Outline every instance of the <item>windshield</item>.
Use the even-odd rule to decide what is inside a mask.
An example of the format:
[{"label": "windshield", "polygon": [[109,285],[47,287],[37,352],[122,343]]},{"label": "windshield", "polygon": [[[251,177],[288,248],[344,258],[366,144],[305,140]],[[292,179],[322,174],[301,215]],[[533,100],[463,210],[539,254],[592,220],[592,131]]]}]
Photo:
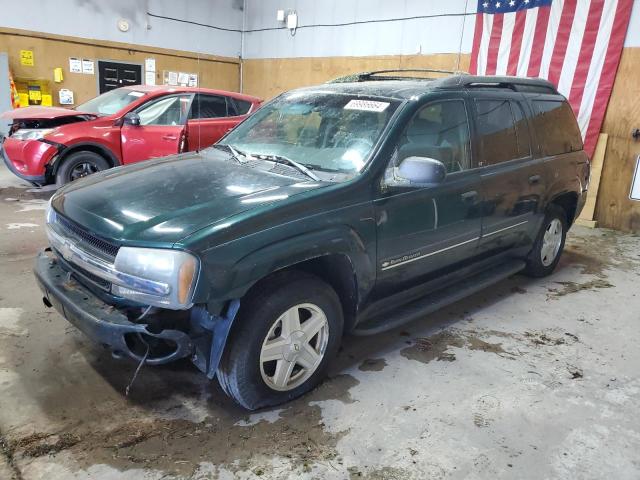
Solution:
[{"label": "windshield", "polygon": [[363,169],[374,146],[400,102],[389,99],[372,99],[332,93],[294,93],[279,97],[265,105],[225,137],[219,144],[230,146],[246,155],[284,157],[299,163],[313,171],[355,175]]},{"label": "windshield", "polygon": [[116,113],[123,108],[137,100],[146,93],[126,88],[118,88],[105,93],[87,102],[76,107],[77,111],[85,113],[91,113],[99,115],[110,115]]}]

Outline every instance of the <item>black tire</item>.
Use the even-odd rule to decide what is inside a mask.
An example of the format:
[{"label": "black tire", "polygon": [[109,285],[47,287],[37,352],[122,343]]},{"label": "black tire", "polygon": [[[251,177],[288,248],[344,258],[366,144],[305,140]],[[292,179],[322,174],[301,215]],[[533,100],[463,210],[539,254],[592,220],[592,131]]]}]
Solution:
[{"label": "black tire", "polygon": [[56,174],[56,183],[59,187],[72,181],[87,175],[110,168],[110,166],[106,159],[97,153],[89,151],[81,151],[73,153],[64,159]]},{"label": "black tire", "polygon": [[[234,326],[226,345],[217,373],[218,380],[223,390],[240,405],[249,410],[276,405],[297,398],[315,387],[324,378],[328,364],[336,355],[341,341],[343,329],[343,315],[339,298],[333,289],[315,276],[301,272],[290,271],[272,275],[267,282],[263,283],[266,289],[253,293],[243,301]],[[296,305],[311,304],[320,308],[326,317],[328,328],[328,338],[324,355],[312,375],[301,384],[290,390],[283,391],[274,389],[263,379],[260,355],[263,344],[274,324],[283,313]]]},{"label": "black tire", "polygon": [[[542,277],[550,275],[554,270],[557,265],[562,254],[568,229],[566,213],[562,208],[556,205],[551,205],[547,208],[547,212],[538,234],[532,250],[527,259],[527,264],[524,273],[532,277]],[[542,251],[545,244],[545,233],[555,222],[559,222],[562,229],[559,247],[552,260],[546,255],[546,261],[543,260],[543,255]]]}]

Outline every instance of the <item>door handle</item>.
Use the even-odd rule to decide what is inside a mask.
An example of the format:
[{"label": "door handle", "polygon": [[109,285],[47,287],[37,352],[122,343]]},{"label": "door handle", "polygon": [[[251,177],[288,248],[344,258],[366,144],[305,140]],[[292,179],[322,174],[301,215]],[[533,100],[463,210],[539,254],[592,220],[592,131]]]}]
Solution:
[{"label": "door handle", "polygon": [[177,140],[177,136],[169,134],[162,136],[162,139],[167,140]]},{"label": "door handle", "polygon": [[478,196],[478,192],[474,190],[472,190],[461,194],[461,199],[466,202],[470,202],[474,200]]},{"label": "door handle", "polygon": [[529,177],[528,180],[529,184],[531,184],[531,185],[539,183],[541,179],[541,176],[536,174]]}]

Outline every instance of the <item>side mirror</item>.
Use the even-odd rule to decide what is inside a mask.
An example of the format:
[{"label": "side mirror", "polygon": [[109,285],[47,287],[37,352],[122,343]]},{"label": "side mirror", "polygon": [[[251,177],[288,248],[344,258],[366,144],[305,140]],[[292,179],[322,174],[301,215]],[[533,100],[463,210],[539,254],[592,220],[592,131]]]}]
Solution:
[{"label": "side mirror", "polygon": [[412,156],[404,159],[398,167],[394,167],[392,178],[387,181],[387,184],[394,186],[410,186],[419,187],[432,186],[443,182],[446,176],[446,168],[443,163],[435,159],[427,157],[422,157]]},{"label": "side mirror", "polygon": [[129,112],[124,115],[123,120],[123,125],[139,126],[140,124],[140,117],[137,113],[133,112]]}]

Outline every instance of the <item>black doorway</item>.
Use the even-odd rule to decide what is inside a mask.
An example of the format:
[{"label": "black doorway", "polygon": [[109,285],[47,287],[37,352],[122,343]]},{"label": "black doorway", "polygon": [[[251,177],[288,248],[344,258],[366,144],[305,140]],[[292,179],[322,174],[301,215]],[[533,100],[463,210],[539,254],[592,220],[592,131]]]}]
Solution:
[{"label": "black doorway", "polygon": [[101,94],[116,88],[132,85],[138,85],[142,83],[142,66],[134,64],[106,61],[98,61],[99,94]]}]

